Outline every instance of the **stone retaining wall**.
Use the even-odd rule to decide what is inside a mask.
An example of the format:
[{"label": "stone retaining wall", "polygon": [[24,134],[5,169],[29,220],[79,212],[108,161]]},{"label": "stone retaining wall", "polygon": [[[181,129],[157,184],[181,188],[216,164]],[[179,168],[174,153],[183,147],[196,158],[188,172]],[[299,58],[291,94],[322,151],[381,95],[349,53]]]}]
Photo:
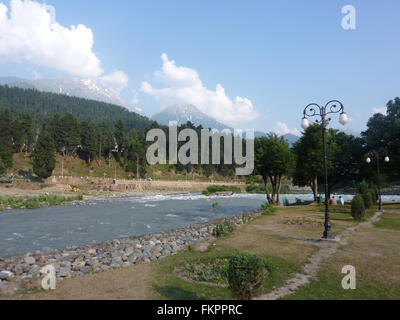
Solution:
[{"label": "stone retaining wall", "polygon": [[[0,286],[13,281],[22,281],[28,279],[37,279],[43,277],[40,271],[43,266],[50,265],[55,266],[56,276],[59,279],[77,276],[92,272],[99,272],[112,269],[131,266],[138,263],[161,259],[171,254],[177,253],[183,250],[190,244],[200,240],[211,239],[212,231],[216,225],[229,220],[236,228],[243,223],[242,214],[237,215],[181,228],[158,233],[115,240],[84,246],[73,246],[48,252],[38,253],[29,253],[22,257],[0,258]],[[249,221],[260,215],[260,211],[245,213]]]}]

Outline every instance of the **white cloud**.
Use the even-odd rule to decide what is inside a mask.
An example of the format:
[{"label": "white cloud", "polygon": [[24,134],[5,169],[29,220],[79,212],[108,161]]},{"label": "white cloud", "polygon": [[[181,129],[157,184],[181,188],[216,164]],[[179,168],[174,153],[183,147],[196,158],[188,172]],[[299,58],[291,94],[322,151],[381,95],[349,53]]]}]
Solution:
[{"label": "white cloud", "polygon": [[131,100],[131,102],[133,106],[137,106],[139,103],[138,93],[135,91],[133,91],[133,96]]},{"label": "white cloud", "polygon": [[[82,24],[75,26],[64,27],[56,21],[56,12],[54,7],[31,0],[11,0],[10,9],[0,1],[0,63],[18,63],[25,62],[65,72],[71,75],[90,79],[115,92],[118,96],[127,85],[129,78],[122,70],[115,70],[105,76],[100,60],[93,51],[94,37],[91,29]],[[34,75],[35,79],[42,76],[35,70]]]},{"label": "white cloud", "polygon": [[34,78],[36,80],[42,78],[41,74],[37,71],[35,70],[33,70]]},{"label": "white cloud", "polygon": [[117,70],[113,70],[110,74],[100,77],[100,81],[102,85],[109,88],[114,90],[115,92],[119,93],[127,86],[129,78],[128,77],[123,71]]},{"label": "white cloud", "polygon": [[0,60],[6,63],[15,62],[29,62],[38,65],[56,69],[75,75],[90,77],[98,77],[104,72],[100,65],[100,61],[92,50],[94,41],[92,31],[84,25],[80,24],[76,26],[64,27],[55,21],[55,9],[53,7],[30,0],[23,1],[19,0],[11,0],[10,5],[10,12],[6,4],[0,3]]},{"label": "white cloud", "polygon": [[379,113],[386,116],[387,114],[387,108],[385,107],[381,107],[383,108],[373,108],[372,110],[373,114]]},{"label": "white cloud", "polygon": [[258,115],[249,99],[238,96],[233,100],[227,96],[222,85],[218,84],[215,91],[210,90],[205,87],[202,82],[197,71],[194,69],[180,66],[176,66],[175,61],[169,59],[165,52],[161,56],[163,63],[162,70],[159,70],[154,73],[155,78],[167,86],[160,89],[154,88],[148,81],[142,82],[141,91],[156,98],[160,102],[161,107],[165,107],[176,104],[190,104],[194,105],[201,111],[221,122],[232,125],[239,123],[247,122],[255,119]]},{"label": "white cloud", "polygon": [[297,128],[291,129],[289,129],[285,122],[278,121],[274,127],[273,126],[272,131],[278,135],[295,134],[293,135],[300,136],[300,132]]}]

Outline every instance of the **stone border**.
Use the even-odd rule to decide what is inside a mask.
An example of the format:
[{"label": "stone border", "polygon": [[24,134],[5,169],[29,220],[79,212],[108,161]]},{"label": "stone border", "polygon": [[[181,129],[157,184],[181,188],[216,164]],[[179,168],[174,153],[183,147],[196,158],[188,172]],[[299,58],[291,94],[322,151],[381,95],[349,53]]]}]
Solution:
[{"label": "stone border", "polygon": [[237,227],[243,224],[242,216],[247,215],[248,221],[252,221],[256,217],[261,215],[261,211],[254,211],[223,218],[157,233],[124,238],[83,246],[72,246],[62,249],[39,253],[28,253],[21,257],[0,258],[0,286],[14,281],[19,282],[26,280],[43,278],[40,269],[47,265],[52,265],[55,269],[57,279],[69,278],[95,272],[99,272],[124,267],[129,267],[141,262],[148,262],[164,258],[169,255],[184,251],[186,246],[197,241],[211,239],[214,227],[218,224],[228,221]]}]

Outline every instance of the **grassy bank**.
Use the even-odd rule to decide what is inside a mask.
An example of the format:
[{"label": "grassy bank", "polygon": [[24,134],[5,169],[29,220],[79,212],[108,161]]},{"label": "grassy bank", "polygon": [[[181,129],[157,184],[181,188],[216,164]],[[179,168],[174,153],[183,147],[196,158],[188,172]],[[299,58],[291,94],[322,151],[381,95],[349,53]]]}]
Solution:
[{"label": "grassy bank", "polygon": [[83,200],[83,196],[81,194],[72,196],[46,195],[42,195],[35,197],[0,197],[0,210],[11,209],[36,209],[41,207],[62,205],[62,204],[74,201],[78,201]]},{"label": "grassy bank", "polygon": [[206,189],[202,191],[202,194],[208,196],[217,193],[224,192],[241,193],[241,189],[239,187],[233,186],[220,185],[216,185],[214,186],[210,186],[206,188]]}]

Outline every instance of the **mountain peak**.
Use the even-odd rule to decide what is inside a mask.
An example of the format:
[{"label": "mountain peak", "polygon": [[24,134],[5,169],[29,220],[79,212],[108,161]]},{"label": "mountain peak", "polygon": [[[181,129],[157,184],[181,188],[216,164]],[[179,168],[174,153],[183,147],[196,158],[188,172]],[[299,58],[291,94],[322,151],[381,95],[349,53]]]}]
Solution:
[{"label": "mountain peak", "polygon": [[142,114],[141,110],[137,108],[134,108],[126,103],[119,95],[112,90],[103,87],[95,81],[90,79],[64,78],[41,78],[34,80],[27,80],[14,77],[0,77],[0,84],[27,89],[35,89],[39,91],[48,92],[86,99],[99,101],[124,107],[131,111]]},{"label": "mountain peak", "polygon": [[202,112],[195,106],[190,104],[184,105],[172,105],[165,108],[158,113],[152,116],[152,120],[156,121],[163,125],[169,125],[169,121],[177,121],[179,125],[185,124],[189,121],[193,123],[196,127],[200,125],[204,128],[208,128],[220,130],[227,129],[233,130],[228,126],[223,124]]}]

